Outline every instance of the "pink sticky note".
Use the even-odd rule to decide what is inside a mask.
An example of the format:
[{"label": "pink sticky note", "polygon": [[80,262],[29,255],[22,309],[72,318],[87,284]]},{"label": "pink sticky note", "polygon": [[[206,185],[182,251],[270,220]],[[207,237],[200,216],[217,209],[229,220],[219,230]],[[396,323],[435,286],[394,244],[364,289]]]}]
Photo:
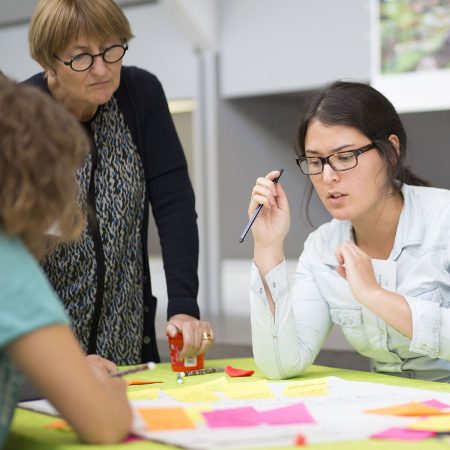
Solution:
[{"label": "pink sticky note", "polygon": [[450,408],[450,405],[444,403],[438,400],[434,399],[432,400],[420,402],[422,403],[439,409],[443,409]]},{"label": "pink sticky note", "polygon": [[304,404],[295,404],[284,407],[273,409],[265,411],[260,411],[259,416],[262,422],[267,424],[274,425],[316,423]]},{"label": "pink sticky note", "polygon": [[225,409],[221,410],[207,411],[202,412],[208,426],[212,428],[225,427],[242,427],[255,426],[261,423],[258,412],[252,407],[240,407],[242,408]]},{"label": "pink sticky note", "polygon": [[428,431],[418,430],[399,428],[391,428],[385,431],[371,436],[371,438],[382,439],[402,440],[413,441],[420,441],[429,438],[433,437],[436,433]]}]

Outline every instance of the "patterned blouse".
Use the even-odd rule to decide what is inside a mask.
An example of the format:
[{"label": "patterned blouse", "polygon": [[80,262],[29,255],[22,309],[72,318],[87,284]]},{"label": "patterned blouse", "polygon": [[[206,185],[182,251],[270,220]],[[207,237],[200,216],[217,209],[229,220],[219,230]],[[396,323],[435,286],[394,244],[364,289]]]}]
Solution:
[{"label": "patterned blouse", "polygon": [[[112,97],[108,102],[100,107],[95,117],[86,125],[97,151],[91,153],[78,173],[81,203],[86,205],[92,172],[94,174],[95,198],[95,214],[101,238],[101,251],[105,271],[99,281],[103,286],[103,297],[96,300],[99,287],[95,240],[91,224],[88,225],[80,241],[59,247],[46,257],[43,267],[71,317],[74,330],[85,350],[89,349],[89,337],[96,333],[96,347],[88,351],[97,353],[120,364],[135,364],[141,361],[143,318],[143,266],[142,231],[145,194],[145,182],[143,166],[123,116],[118,107],[116,99]],[[93,156],[96,152],[98,160],[96,169],[92,171]],[[99,316],[95,318],[95,302],[100,302]]]}]

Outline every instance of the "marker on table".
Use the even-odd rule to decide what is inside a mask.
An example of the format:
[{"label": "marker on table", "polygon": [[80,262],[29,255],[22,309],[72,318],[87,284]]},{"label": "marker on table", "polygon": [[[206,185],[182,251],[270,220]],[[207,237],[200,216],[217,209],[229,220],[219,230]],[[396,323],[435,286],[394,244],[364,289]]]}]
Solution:
[{"label": "marker on table", "polygon": [[183,382],[183,378],[185,377],[197,375],[216,373],[225,371],[225,368],[205,368],[207,369],[192,370],[194,371],[184,372],[178,372],[177,375],[177,383],[182,384]]},{"label": "marker on table", "polygon": [[[261,210],[263,206],[262,204],[259,204],[255,211],[253,215],[250,219],[239,239],[239,241],[241,244],[244,240],[247,234],[254,222]],[[274,179],[273,182],[275,184],[278,182],[284,170],[282,167],[279,171],[280,172],[279,176]]]},{"label": "marker on table", "polygon": [[129,369],[117,372],[111,375],[113,377],[121,377],[125,375],[131,374],[143,371],[151,370],[155,369],[156,365],[154,362],[150,362],[143,364]]}]

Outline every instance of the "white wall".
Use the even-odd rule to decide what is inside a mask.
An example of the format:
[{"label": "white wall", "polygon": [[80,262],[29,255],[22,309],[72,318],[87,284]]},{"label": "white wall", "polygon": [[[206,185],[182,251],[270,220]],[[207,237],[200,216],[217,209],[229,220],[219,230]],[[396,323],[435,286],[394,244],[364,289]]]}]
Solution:
[{"label": "white wall", "polygon": [[173,20],[171,12],[164,4],[159,3],[154,5],[147,5],[123,8],[130,22],[135,37],[130,44],[130,50],[126,57],[125,64],[130,65],[135,65],[148,70],[156,75],[162,83],[168,98],[172,100],[179,99],[192,99],[195,95],[195,84],[196,70],[194,50],[191,43],[177,22]]},{"label": "white wall", "polygon": [[227,0],[220,2],[220,28],[221,82],[222,94],[229,97],[256,95],[312,89],[337,78],[347,77],[367,82],[370,78],[370,13],[368,0]]},{"label": "white wall", "polygon": [[31,59],[29,55],[27,37],[28,29],[27,25],[19,25],[19,26],[0,28],[0,53],[2,57],[0,61],[0,69],[8,76],[18,81],[21,81],[40,71],[40,66]]},{"label": "white wall", "polygon": [[[136,37],[130,43],[130,49],[123,60],[125,64],[139,66],[152,72],[161,80],[167,96],[170,100],[185,99],[190,99],[194,97],[195,85],[195,62],[192,44],[174,20],[170,11],[163,3],[123,8],[130,22],[132,30]],[[0,53],[2,57],[0,68],[6,75],[18,80],[24,80],[42,69],[29,56],[27,39],[28,25],[19,25],[17,26],[0,28]]]}]

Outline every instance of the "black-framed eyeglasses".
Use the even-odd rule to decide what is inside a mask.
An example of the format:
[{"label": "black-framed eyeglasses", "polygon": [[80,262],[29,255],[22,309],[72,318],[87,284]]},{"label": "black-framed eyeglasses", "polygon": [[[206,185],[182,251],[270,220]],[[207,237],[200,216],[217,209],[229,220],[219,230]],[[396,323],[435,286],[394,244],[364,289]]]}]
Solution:
[{"label": "black-framed eyeglasses", "polygon": [[360,148],[354,150],[338,152],[326,157],[296,157],[296,163],[302,172],[307,175],[317,175],[322,173],[325,164],[329,164],[334,171],[344,171],[349,170],[357,166],[358,162],[358,156],[376,147],[374,143],[371,143]]},{"label": "black-framed eyeglasses", "polygon": [[81,53],[75,56],[69,61],[65,61],[60,58],[56,55],[54,55],[55,58],[76,72],[80,72],[88,70],[93,64],[96,57],[102,57],[104,62],[110,64],[115,63],[121,60],[125,54],[128,49],[128,45],[125,43],[123,44],[117,44],[104,49],[102,52],[95,54],[85,53]]}]

